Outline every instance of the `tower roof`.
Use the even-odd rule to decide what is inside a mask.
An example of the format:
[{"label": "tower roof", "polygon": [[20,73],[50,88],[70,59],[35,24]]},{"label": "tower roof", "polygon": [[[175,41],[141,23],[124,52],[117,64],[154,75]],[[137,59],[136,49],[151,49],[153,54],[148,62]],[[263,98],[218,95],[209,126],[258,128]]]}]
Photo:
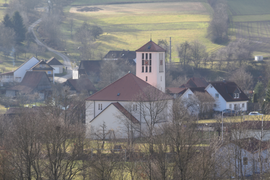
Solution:
[{"label": "tower roof", "polygon": [[167,51],[155,43],[151,40],[149,42],[144,45],[140,48],[135,51],[137,52],[163,52]]}]

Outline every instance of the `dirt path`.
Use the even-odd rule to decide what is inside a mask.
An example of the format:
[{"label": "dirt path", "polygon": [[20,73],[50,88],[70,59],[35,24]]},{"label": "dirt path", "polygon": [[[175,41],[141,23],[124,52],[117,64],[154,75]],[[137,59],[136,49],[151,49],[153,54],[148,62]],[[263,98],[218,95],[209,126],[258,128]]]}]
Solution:
[{"label": "dirt path", "polygon": [[46,48],[51,52],[59,56],[63,59],[64,63],[64,67],[65,65],[67,68],[67,75],[60,77],[56,77],[54,78],[55,82],[63,83],[64,82],[68,79],[72,77],[72,68],[70,60],[66,55],[61,53],[56,50],[49,47],[40,41],[37,37],[34,31],[34,27],[39,24],[42,20],[43,19],[38,19],[38,20],[29,26],[28,31],[31,31],[33,34],[35,38],[35,41],[37,44]]}]

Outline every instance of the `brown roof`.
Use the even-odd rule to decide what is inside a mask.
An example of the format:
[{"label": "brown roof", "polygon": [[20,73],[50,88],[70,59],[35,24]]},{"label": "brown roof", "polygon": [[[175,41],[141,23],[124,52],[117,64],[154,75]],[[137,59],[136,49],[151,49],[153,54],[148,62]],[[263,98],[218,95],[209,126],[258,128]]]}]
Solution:
[{"label": "brown roof", "polygon": [[94,85],[92,83],[88,78],[84,78],[82,77],[79,79],[69,79],[66,81],[66,85],[70,86],[71,88],[71,90],[75,90],[80,93],[81,92],[85,90],[90,91],[96,91],[96,89]]},{"label": "brown roof", "polygon": [[184,88],[185,87],[189,88],[196,87],[205,87],[203,88],[207,87],[208,83],[209,84],[204,78],[193,77],[189,79],[186,84],[181,85],[180,88]]},{"label": "brown roof", "polygon": [[1,75],[13,75],[14,73],[14,71],[10,71],[12,72],[8,72],[0,74]]},{"label": "brown roof", "polygon": [[269,147],[269,142],[265,141],[261,141],[253,137],[249,138],[240,139],[232,141],[232,143],[233,143],[240,147],[241,148],[246,150],[253,154],[257,152],[260,148],[263,150],[268,149]]},{"label": "brown roof", "polygon": [[163,52],[167,51],[155,43],[151,40],[149,42],[144,45],[140,48],[135,51],[137,52]]},{"label": "brown roof", "polygon": [[29,93],[35,89],[37,87],[41,80],[43,76],[47,76],[49,83],[50,81],[46,73],[45,72],[35,71],[27,71],[22,81],[19,85],[14,86],[8,89],[9,90],[21,91],[21,92],[25,93]]},{"label": "brown roof", "polygon": [[171,94],[176,94],[183,93],[188,89],[186,88],[173,87],[169,87],[165,89],[167,90],[167,92]]},{"label": "brown roof", "polygon": [[124,76],[113,83],[104,88],[86,99],[86,100],[113,101],[135,101],[138,96],[138,95],[142,94],[142,96],[146,95],[146,91],[151,91],[155,92],[160,99],[158,100],[172,99],[172,97],[167,95],[161,91],[154,87],[149,84],[131,73],[129,73]]},{"label": "brown roof", "polygon": [[61,62],[54,57],[53,57],[49,59],[46,63],[50,65],[63,65]]},{"label": "brown roof", "polygon": [[193,93],[198,92],[206,93],[204,92],[206,92],[204,87],[193,87],[189,88]]},{"label": "brown roof", "polygon": [[[219,81],[215,82],[210,82],[210,83],[221,95],[227,102],[238,101],[248,101],[249,99],[243,91],[238,87],[236,83],[229,81]],[[235,98],[234,99],[233,94],[238,88],[239,90],[239,98]]]},{"label": "brown roof", "polygon": [[119,103],[118,102],[116,103],[112,103],[116,108],[130,120],[131,120],[131,122],[135,123],[139,123],[139,121],[129,112]]}]

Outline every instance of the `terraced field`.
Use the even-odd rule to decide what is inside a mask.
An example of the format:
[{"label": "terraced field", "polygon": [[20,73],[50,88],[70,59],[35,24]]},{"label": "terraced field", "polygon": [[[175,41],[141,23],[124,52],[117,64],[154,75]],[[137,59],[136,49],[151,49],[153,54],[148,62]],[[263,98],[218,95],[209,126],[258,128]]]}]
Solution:
[{"label": "terraced field", "polygon": [[228,3],[232,17],[233,22],[232,31],[234,32],[235,38],[240,38],[244,39],[249,40],[254,50],[265,55],[270,56],[270,14],[269,10],[270,6],[270,1],[262,0],[236,0],[238,1],[232,0],[228,0]]}]

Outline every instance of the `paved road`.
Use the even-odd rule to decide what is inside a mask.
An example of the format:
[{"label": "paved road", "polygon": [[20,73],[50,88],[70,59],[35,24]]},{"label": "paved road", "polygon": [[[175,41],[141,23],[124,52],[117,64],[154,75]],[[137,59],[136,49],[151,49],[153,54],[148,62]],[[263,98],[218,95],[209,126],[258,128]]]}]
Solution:
[{"label": "paved road", "polygon": [[55,82],[59,82],[60,83],[64,82],[68,79],[72,77],[72,68],[70,60],[66,55],[59,52],[58,51],[51,48],[41,42],[37,37],[34,31],[34,27],[42,21],[42,19],[38,19],[38,20],[29,26],[28,31],[31,31],[33,34],[35,38],[35,41],[37,44],[46,48],[51,52],[52,52],[57,55],[61,57],[64,61],[64,65],[66,66],[68,71],[67,70],[67,75],[60,77],[56,77],[54,78]]}]

